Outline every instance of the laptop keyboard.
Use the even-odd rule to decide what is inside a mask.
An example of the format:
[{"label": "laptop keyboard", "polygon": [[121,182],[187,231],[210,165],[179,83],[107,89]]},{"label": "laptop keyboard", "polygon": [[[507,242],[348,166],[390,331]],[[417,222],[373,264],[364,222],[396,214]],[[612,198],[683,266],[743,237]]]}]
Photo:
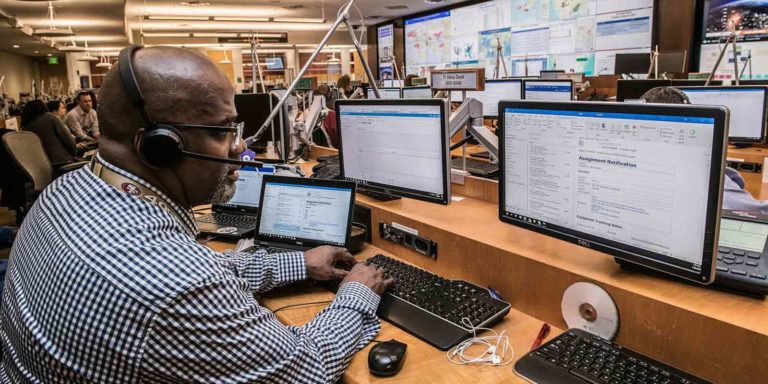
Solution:
[{"label": "laptop keyboard", "polygon": [[243,250],[244,253],[255,253],[260,250],[266,250],[267,254],[281,253],[292,252],[298,252],[300,251],[289,249],[283,248],[269,247],[257,246],[253,246]]},{"label": "laptop keyboard", "polygon": [[218,212],[214,212],[198,217],[195,221],[226,226],[243,227],[255,226],[257,223],[257,218],[253,216],[239,215],[230,214]]}]

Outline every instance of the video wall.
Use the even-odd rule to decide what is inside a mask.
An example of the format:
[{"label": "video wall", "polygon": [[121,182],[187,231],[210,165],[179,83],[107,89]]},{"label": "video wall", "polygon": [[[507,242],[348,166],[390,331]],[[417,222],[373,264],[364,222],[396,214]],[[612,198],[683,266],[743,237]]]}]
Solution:
[{"label": "video wall", "polygon": [[[497,59],[503,57],[509,76],[535,76],[543,69],[582,72],[588,75],[612,74],[616,53],[649,52],[651,47],[654,0],[496,0],[405,19],[405,51],[406,73],[427,77],[431,69],[474,67],[484,67],[488,78],[492,78]],[[503,66],[499,64],[499,76],[504,76]]]},{"label": "video wall", "polygon": [[[743,79],[749,78],[749,68],[747,61],[751,57],[752,79],[768,79],[768,1],[740,0],[705,0],[702,24],[702,36],[699,37],[701,42],[699,57],[699,72],[711,72],[717,60],[719,54],[728,36],[734,28],[737,33],[737,58],[740,72],[745,69]],[[734,70],[732,49],[729,48],[716,73],[716,79],[731,79],[735,77]]]}]

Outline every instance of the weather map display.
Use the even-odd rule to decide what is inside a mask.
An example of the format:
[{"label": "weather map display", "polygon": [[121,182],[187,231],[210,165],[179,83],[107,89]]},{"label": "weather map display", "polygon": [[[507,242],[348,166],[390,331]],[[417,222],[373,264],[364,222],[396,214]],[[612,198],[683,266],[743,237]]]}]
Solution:
[{"label": "weather map display", "polygon": [[485,68],[487,77],[492,77],[498,55],[503,55],[509,76],[535,76],[542,70],[563,70],[589,74],[613,74],[613,63],[616,53],[650,51],[652,32],[653,0],[494,0],[405,19],[405,51],[406,73],[427,77],[432,69],[478,67]]},{"label": "weather map display", "polygon": [[[737,32],[737,58],[740,70],[746,66],[747,62],[751,57],[752,79],[768,79],[768,26],[768,0],[704,0],[703,24],[700,51],[700,71],[705,72],[711,71],[716,61],[723,44],[732,31]],[[733,57],[729,49],[729,55],[721,64],[715,77],[721,79],[730,79],[734,77],[733,62]],[[741,78],[749,78],[748,72]]]}]

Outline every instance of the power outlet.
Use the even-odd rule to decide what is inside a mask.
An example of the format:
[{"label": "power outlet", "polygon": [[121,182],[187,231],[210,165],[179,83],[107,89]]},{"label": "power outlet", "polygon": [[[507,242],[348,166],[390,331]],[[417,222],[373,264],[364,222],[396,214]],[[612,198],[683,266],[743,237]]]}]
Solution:
[{"label": "power outlet", "polygon": [[379,235],[381,238],[402,246],[433,259],[437,259],[437,243],[423,236],[419,236],[416,230],[409,231],[390,224],[379,222]]}]

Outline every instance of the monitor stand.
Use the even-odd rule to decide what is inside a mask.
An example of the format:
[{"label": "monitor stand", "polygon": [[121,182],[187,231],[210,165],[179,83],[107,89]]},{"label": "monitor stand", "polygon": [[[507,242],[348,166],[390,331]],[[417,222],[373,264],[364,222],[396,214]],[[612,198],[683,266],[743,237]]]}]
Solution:
[{"label": "monitor stand", "polygon": [[401,197],[386,193],[374,191],[368,189],[362,188],[358,188],[357,193],[370,197],[378,201],[384,202],[397,200],[401,199]]},{"label": "monitor stand", "polygon": [[752,147],[754,145],[751,143],[731,143],[734,147],[740,149]]}]

